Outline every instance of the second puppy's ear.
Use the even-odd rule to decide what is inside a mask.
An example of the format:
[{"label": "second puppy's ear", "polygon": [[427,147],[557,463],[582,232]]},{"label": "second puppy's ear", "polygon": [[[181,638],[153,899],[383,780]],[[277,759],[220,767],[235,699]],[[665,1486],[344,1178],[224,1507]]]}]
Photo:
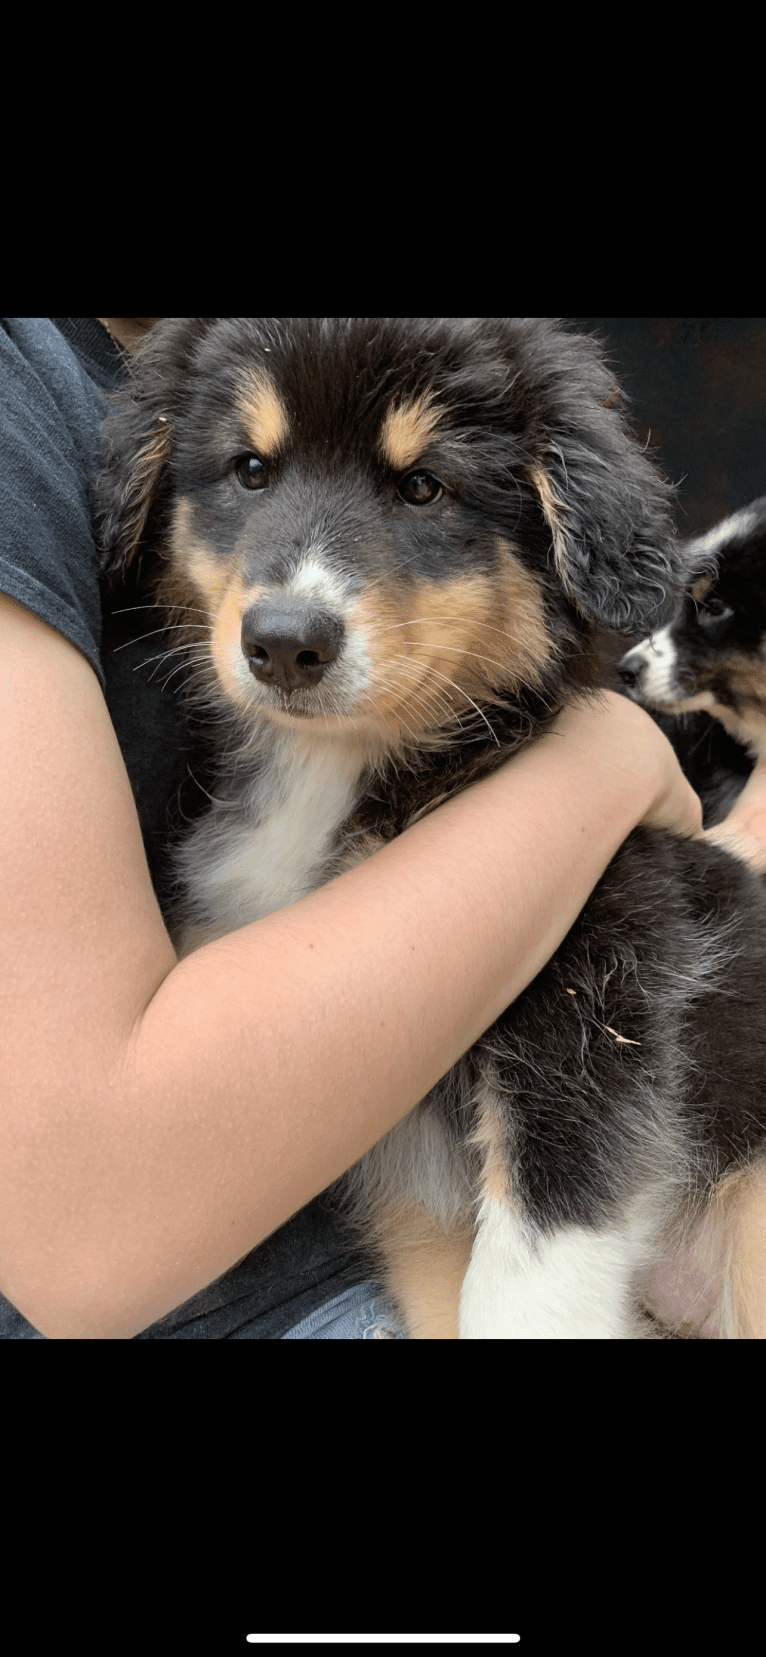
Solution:
[{"label": "second puppy's ear", "polygon": [[549,445],[539,463],[528,470],[551,535],[554,564],[568,598],[584,616],[617,633],[652,632],[670,619],[686,580],[686,561],[669,513],[672,490],[635,442],[612,416],[592,446],[583,444],[582,438]]}]

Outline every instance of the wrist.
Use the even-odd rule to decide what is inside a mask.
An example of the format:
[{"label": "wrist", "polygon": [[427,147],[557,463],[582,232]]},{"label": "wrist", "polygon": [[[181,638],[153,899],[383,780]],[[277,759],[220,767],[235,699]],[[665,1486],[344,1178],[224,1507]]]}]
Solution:
[{"label": "wrist", "polygon": [[556,763],[575,800],[581,801],[594,832],[606,813],[624,838],[636,825],[652,817],[667,789],[669,760],[672,775],[679,770],[669,742],[644,709],[615,692],[605,691],[580,698],[563,709],[554,722],[549,735],[557,741],[544,745],[543,751],[549,760],[556,754]]}]

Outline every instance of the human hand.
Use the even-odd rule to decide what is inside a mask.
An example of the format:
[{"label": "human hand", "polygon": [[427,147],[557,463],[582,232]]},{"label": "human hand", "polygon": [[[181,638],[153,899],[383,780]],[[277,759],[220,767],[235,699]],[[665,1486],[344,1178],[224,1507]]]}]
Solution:
[{"label": "human hand", "polygon": [[580,698],[559,713],[552,729],[566,735],[568,744],[577,744],[581,751],[583,768],[590,774],[594,763],[606,764],[614,777],[614,785],[622,797],[636,799],[637,822],[647,827],[667,830],[687,838],[702,838],[702,806],[699,798],[684,774],[672,746],[653,719],[641,706],[616,692],[604,691],[596,697]]},{"label": "human hand", "polygon": [[758,875],[766,874],[766,758],[762,758],[757,764],[731,811],[724,821],[706,832],[703,837],[744,861]]}]

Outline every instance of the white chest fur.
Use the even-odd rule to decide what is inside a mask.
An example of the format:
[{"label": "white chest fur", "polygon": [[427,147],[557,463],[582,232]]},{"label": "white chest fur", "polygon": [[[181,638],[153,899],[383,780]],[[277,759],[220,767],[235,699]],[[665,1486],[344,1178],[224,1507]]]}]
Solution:
[{"label": "white chest fur", "polygon": [[258,919],[299,899],[323,883],[340,824],[348,817],[357,799],[364,758],[357,746],[300,733],[276,731],[261,761],[256,779],[235,801],[218,804],[199,822],[179,852],[179,865],[189,897],[194,934],[218,935]]}]

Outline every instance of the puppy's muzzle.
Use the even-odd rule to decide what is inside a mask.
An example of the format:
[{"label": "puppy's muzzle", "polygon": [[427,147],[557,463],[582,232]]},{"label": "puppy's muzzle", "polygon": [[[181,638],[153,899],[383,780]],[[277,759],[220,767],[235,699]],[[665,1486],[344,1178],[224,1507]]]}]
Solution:
[{"label": "puppy's muzzle", "polygon": [[296,603],[262,601],[249,609],[242,620],[241,645],[253,676],[261,682],[286,692],[318,685],[328,667],[338,659],[344,640],[344,625],[331,613]]}]

